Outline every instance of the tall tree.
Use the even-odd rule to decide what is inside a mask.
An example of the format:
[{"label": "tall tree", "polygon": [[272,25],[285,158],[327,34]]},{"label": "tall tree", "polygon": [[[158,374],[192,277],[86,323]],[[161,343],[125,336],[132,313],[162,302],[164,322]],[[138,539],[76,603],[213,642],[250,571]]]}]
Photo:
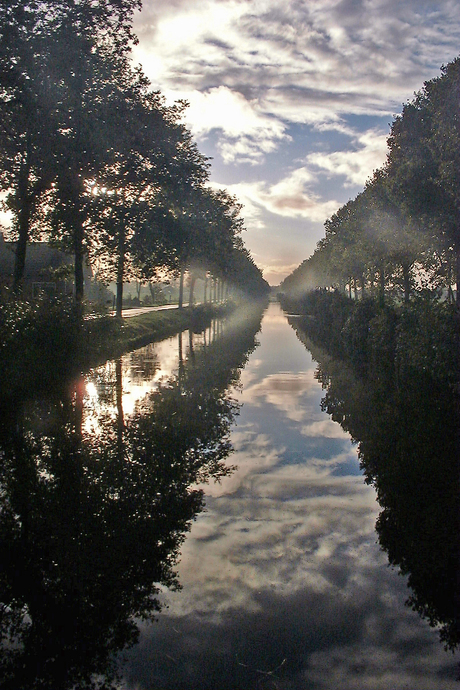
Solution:
[{"label": "tall tree", "polygon": [[133,10],[140,5],[138,0],[101,0],[95,2],[85,1],[67,3],[59,18],[55,31],[56,37],[54,59],[58,78],[62,86],[62,97],[59,110],[61,139],[60,143],[55,224],[63,235],[69,239],[75,258],[75,292],[77,303],[81,302],[84,290],[83,269],[84,256],[88,249],[88,238],[86,233],[91,199],[87,185],[89,181],[97,180],[101,170],[114,160],[118,132],[114,125],[111,108],[115,93],[123,86],[126,73],[129,69],[129,52],[133,37],[131,27]]},{"label": "tall tree", "polygon": [[433,245],[447,256],[452,249],[456,258],[457,305],[460,309],[460,132],[458,94],[460,86],[460,57],[441,69],[441,76],[425,83],[423,88],[410,103],[405,105],[401,115],[393,123],[389,143],[388,172],[400,197],[411,213],[417,216],[431,234]]},{"label": "tall tree", "polygon": [[6,206],[13,214],[13,236],[17,241],[16,246],[13,285],[16,291],[20,290],[24,272],[27,244],[30,239],[33,221],[42,195],[50,186],[54,173],[52,152],[55,144],[55,132],[53,128],[55,88],[51,76],[49,47],[51,43],[50,27],[53,14],[46,3],[27,3],[14,1],[0,3],[0,162],[1,168],[0,187],[6,194]]}]

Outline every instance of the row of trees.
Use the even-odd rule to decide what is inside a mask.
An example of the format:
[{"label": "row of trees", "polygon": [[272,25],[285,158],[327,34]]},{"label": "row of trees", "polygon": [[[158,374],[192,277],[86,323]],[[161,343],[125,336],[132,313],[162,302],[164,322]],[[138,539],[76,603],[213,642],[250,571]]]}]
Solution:
[{"label": "row of trees", "polygon": [[120,312],[124,281],[134,277],[148,281],[165,272],[181,276],[181,286],[186,271],[208,273],[223,281],[248,282],[259,291],[267,285],[242,244],[241,233],[243,224],[239,202],[225,191],[215,191],[208,187],[209,162],[199,151],[181,120],[187,103],[180,102],[168,107],[160,93],[154,91],[141,69],[131,66],[131,48],[136,39],[132,32],[133,12],[141,7],[138,0],[0,0],[0,186],[13,217],[12,236],[17,242],[13,284],[16,292],[21,291],[28,241],[44,238],[73,253],[76,301],[81,304],[84,291],[84,260],[98,263],[98,273],[117,283],[117,306]]},{"label": "row of trees", "polygon": [[[341,207],[325,224],[325,237],[319,242],[313,255],[302,263],[283,283],[282,289],[287,292],[300,292],[317,287],[335,287],[344,289],[377,292],[383,297],[385,291],[394,291],[408,301],[413,289],[424,288],[447,291],[449,300],[453,300],[452,286],[460,283],[460,127],[458,94],[460,87],[460,57],[441,69],[441,76],[425,83],[423,88],[394,120],[388,141],[389,148],[386,163],[382,169],[377,170],[358,196]],[[460,294],[457,289],[457,304],[460,308]]]}]

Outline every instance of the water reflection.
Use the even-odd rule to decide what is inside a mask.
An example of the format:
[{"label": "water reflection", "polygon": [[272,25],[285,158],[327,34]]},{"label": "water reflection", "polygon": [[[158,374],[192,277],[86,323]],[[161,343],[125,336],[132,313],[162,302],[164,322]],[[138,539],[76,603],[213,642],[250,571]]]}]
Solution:
[{"label": "water reflection", "polygon": [[326,392],[321,407],[349,433],[358,445],[361,464],[367,482],[375,487],[381,510],[376,526],[380,544],[387,554],[390,563],[406,576],[410,592],[407,604],[440,632],[440,638],[447,648],[455,649],[460,642],[460,478],[459,411],[456,393],[439,370],[434,371],[427,367],[419,368],[410,364],[414,353],[404,351],[404,343],[399,343],[397,364],[393,361],[378,361],[364,378],[342,362],[335,361],[313,343],[297,325],[297,334],[304,341],[318,363],[316,374]]},{"label": "water reflection", "polygon": [[123,685],[130,690],[213,690],[217,688],[296,690],[390,690],[452,690],[456,687],[454,658],[445,654],[432,631],[405,605],[407,583],[388,567],[387,558],[376,543],[375,522],[379,512],[373,487],[363,481],[356,450],[348,434],[319,407],[324,393],[314,376],[317,366],[276,305],[271,305],[264,318],[259,345],[242,373],[242,408],[232,435],[238,471],[206,489],[206,511],[199,514],[183,546],[178,572],[184,590],[163,595],[168,606],[155,626],[143,625],[140,643],[128,656]]},{"label": "water reflection", "polygon": [[[180,548],[191,522],[204,507],[203,490],[197,485],[229,475],[231,468],[226,461],[231,451],[229,428],[239,407],[229,391],[238,381],[240,370],[255,345],[255,335],[260,325],[260,313],[249,315],[239,328],[228,322],[218,338],[216,329],[194,343],[190,335],[188,351],[176,340],[157,348],[149,347],[101,367],[73,385],[57,381],[53,394],[41,399],[10,400],[5,390],[1,398],[0,455],[0,582],[2,654],[0,661],[1,689],[35,688],[110,687],[117,677],[115,653],[137,641],[139,620],[151,620],[161,607],[159,595],[164,588],[178,589],[176,566]],[[167,348],[167,356],[162,358],[160,348]]]}]

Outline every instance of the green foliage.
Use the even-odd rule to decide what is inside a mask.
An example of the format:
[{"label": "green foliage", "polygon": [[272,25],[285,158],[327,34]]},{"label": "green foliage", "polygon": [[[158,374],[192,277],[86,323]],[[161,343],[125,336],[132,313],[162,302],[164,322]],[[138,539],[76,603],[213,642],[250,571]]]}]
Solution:
[{"label": "green foliage", "polygon": [[399,374],[405,380],[410,381],[412,371],[425,372],[429,375],[435,374],[445,385],[454,386],[458,379],[459,373],[460,333],[458,319],[454,306],[446,303],[437,303],[429,293],[412,303],[410,307],[403,307],[400,312],[397,331],[398,341],[405,347],[397,346],[396,352]]},{"label": "green foliage", "polygon": [[397,311],[393,307],[386,305],[379,305],[374,299],[366,298],[355,303],[353,310],[342,330],[341,337],[344,344],[344,353],[351,364],[362,376],[372,372],[376,375],[384,376],[385,381],[392,373],[395,352],[396,326],[398,319]]},{"label": "green foliage", "polygon": [[54,377],[62,375],[68,369],[79,338],[79,323],[74,305],[70,300],[51,300],[44,297],[33,302],[10,300],[0,303],[0,386],[5,388],[7,383],[10,390],[27,388],[31,385],[39,384],[46,387],[52,384]]},{"label": "green foliage", "polygon": [[[348,287],[350,291],[379,294],[382,301],[386,295],[408,302],[414,292],[429,288],[434,292],[444,289],[449,300],[453,301],[452,286],[460,283],[460,138],[458,124],[458,94],[460,82],[460,57],[441,68],[441,76],[427,82],[411,102],[405,104],[401,113],[393,122],[388,140],[389,151],[386,164],[367,183],[363,192],[343,206],[325,223],[325,238],[319,242],[313,255],[302,263],[282,284],[282,291],[295,295],[318,287]],[[457,307],[460,308],[460,289],[457,288]]]},{"label": "green foliage", "polygon": [[180,101],[168,107],[160,93],[154,91],[140,67],[134,69],[130,62],[131,45],[136,41],[132,31],[133,12],[141,6],[139,0],[84,0],[70,3],[53,0],[25,3],[14,0],[0,4],[0,190],[6,194],[6,204],[13,214],[12,237],[17,240],[14,287],[20,293],[24,274],[27,244],[34,235],[49,239],[74,256],[75,297],[78,303],[83,300],[83,267],[85,258],[98,263],[98,274],[117,283],[117,312],[121,316],[123,283],[131,278],[150,279],[166,272],[173,275],[198,269],[222,281],[242,284],[248,278],[250,291],[261,289],[262,281],[255,279],[255,271],[248,271],[247,255],[239,236],[243,227],[240,203],[225,190],[215,191],[207,186],[209,162],[199,151],[182,119],[187,103]]},{"label": "green foliage", "polygon": [[337,291],[318,290],[306,294],[302,299],[294,301],[282,296],[281,301],[282,308],[306,315],[301,320],[311,339],[332,354],[348,361],[359,375],[382,379],[382,384],[397,376],[401,382],[410,380],[412,370],[417,371],[419,376],[426,371],[430,377],[434,374],[450,386],[454,386],[459,377],[460,336],[456,311],[453,305],[433,299],[431,292],[423,293],[409,304],[397,305],[383,304],[371,298],[355,301],[349,299]]},{"label": "green foliage", "polygon": [[319,289],[308,293],[296,300],[282,295],[280,301],[283,308],[292,312],[306,316],[305,323],[308,323],[308,330],[316,338],[325,344],[330,351],[340,353],[343,349],[342,331],[353,310],[353,303],[345,296],[338,291],[331,292]]}]

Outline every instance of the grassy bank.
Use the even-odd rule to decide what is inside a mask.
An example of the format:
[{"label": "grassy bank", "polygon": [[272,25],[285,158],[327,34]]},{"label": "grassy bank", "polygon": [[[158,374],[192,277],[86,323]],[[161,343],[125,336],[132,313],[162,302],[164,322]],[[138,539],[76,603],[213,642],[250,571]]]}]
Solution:
[{"label": "grassy bank", "polygon": [[406,304],[382,303],[369,297],[358,301],[353,300],[341,293],[318,290],[306,294],[299,300],[294,301],[286,298],[280,301],[284,311],[299,314],[298,323],[314,343],[336,358],[351,364],[357,374],[363,376],[376,376],[397,375],[401,381],[415,371],[422,372],[424,376],[440,378],[449,385],[457,385],[460,377],[459,366],[460,336],[457,315],[453,305],[419,296]]},{"label": "grassy bank", "polygon": [[82,353],[89,365],[116,357],[133,349],[141,347],[151,342],[159,341],[172,336],[181,331],[191,328],[198,333],[208,326],[212,319],[228,315],[236,306],[231,303],[223,305],[216,305],[208,304],[180,309],[169,309],[147,312],[140,315],[119,320],[111,316],[104,317],[86,322],[82,336]]},{"label": "grassy bank", "polygon": [[8,395],[24,394],[29,389],[52,388],[56,380],[65,380],[93,366],[149,343],[162,340],[188,328],[198,332],[207,327],[213,318],[225,316],[235,308],[234,304],[220,305],[199,305],[193,308],[173,309],[151,312],[121,320],[108,316],[86,320],[81,324],[78,320],[73,305],[68,302],[48,301],[44,300],[35,302],[8,302],[0,305],[0,389]]}]

